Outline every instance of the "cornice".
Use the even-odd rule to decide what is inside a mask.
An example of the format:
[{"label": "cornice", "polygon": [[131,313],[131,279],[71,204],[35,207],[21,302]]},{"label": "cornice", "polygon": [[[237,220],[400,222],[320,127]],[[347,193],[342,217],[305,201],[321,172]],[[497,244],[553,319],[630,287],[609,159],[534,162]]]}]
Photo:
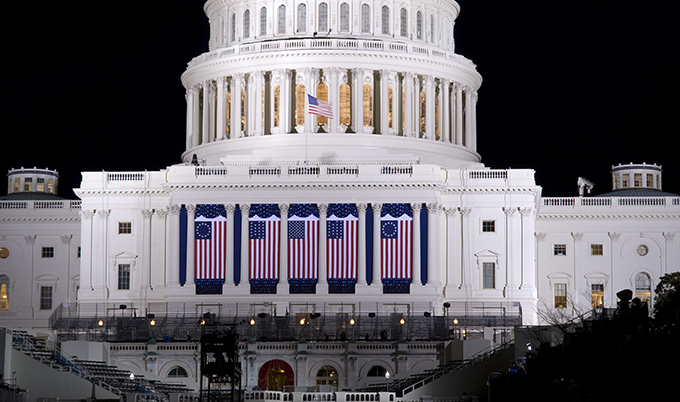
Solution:
[{"label": "cornice", "polygon": [[4,217],[0,218],[0,222],[80,222],[80,217],[79,216],[75,217]]},{"label": "cornice", "polygon": [[177,191],[234,191],[238,190],[249,191],[269,191],[273,190],[282,191],[293,191],[297,190],[304,191],[360,190],[373,189],[408,190],[414,189],[443,190],[443,185],[435,183],[395,183],[345,184],[317,184],[295,183],[288,183],[284,184],[178,184],[164,185],[164,189],[168,194]]},{"label": "cornice", "polygon": [[680,220],[680,214],[600,214],[543,214],[539,213],[536,218],[538,220],[543,220],[547,221],[552,220],[628,220],[647,220],[651,219],[658,220]]}]

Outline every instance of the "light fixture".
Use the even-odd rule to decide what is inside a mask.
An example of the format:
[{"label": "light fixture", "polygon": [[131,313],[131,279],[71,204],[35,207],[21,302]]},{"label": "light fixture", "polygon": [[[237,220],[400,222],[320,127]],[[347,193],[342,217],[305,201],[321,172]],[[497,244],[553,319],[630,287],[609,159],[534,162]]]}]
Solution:
[{"label": "light fixture", "polygon": [[206,323],[205,319],[201,319],[200,324],[201,326],[202,324],[202,326],[206,324]]},{"label": "light fixture", "polygon": [[155,326],[156,323],[154,319],[153,318],[150,322],[151,327],[152,326]]},{"label": "light fixture", "polygon": [[101,318],[98,322],[98,324],[100,327],[104,325],[103,319],[102,321]]},{"label": "light fixture", "polygon": [[388,379],[390,378],[390,373],[388,372],[385,373],[385,378]]},{"label": "light fixture", "polygon": [[349,323],[351,324],[349,325],[353,325],[355,324],[355,320],[353,319],[354,318],[350,319]]},{"label": "light fixture", "polygon": [[301,324],[299,325],[304,325],[305,323],[305,318],[301,318],[303,319],[300,319],[299,323]]},{"label": "light fixture", "polygon": [[251,318],[250,323],[251,326],[255,325],[255,321],[254,318]]},{"label": "light fixture", "polygon": [[405,324],[405,321],[402,317],[400,320],[400,324],[403,325]]},{"label": "light fixture", "polygon": [[132,381],[135,379],[134,373],[130,373],[129,379]]},{"label": "light fixture", "polygon": [[453,323],[455,325],[457,325],[459,321],[458,320],[457,318],[454,318]]}]

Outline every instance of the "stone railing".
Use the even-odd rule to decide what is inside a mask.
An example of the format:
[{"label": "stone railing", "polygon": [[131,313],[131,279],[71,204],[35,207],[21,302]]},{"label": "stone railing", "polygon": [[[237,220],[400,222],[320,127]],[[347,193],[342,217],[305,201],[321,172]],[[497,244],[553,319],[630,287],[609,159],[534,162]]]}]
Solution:
[{"label": "stone railing", "polygon": [[10,201],[4,200],[0,202],[0,210],[27,210],[31,211],[40,210],[80,210],[81,206],[81,200],[55,200],[51,201],[35,200],[22,200]]},{"label": "stone railing", "polygon": [[627,206],[638,207],[669,207],[680,206],[680,197],[546,197],[541,199],[541,206],[549,208],[554,207],[579,208],[580,207],[606,208],[629,207]]},{"label": "stone railing", "polygon": [[281,38],[269,39],[240,45],[223,47],[196,57],[187,64],[189,69],[195,67],[204,62],[250,54],[286,51],[325,50],[332,50],[345,51],[349,49],[360,51],[409,54],[457,63],[474,70],[476,66],[472,61],[460,55],[442,49],[438,47],[419,44],[411,44],[400,41],[362,38]]}]

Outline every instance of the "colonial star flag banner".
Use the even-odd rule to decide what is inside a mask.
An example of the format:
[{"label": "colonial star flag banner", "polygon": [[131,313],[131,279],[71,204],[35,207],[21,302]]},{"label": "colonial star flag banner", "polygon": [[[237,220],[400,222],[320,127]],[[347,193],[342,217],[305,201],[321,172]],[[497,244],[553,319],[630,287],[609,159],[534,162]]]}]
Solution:
[{"label": "colonial star flag banner", "polygon": [[354,204],[330,204],[327,211],[327,257],[328,283],[336,285],[351,285],[355,283],[357,279],[357,257],[358,235],[358,210]]},{"label": "colonial star flag banner", "polygon": [[197,286],[220,285],[224,283],[226,259],[227,225],[226,213],[224,205],[216,204],[200,204],[196,206],[195,215],[195,282]]},{"label": "colonial star flag banner", "polygon": [[288,280],[290,285],[308,285],[317,283],[318,277],[318,250],[319,228],[319,211],[316,204],[291,204],[289,209],[288,228]]},{"label": "colonial star flag banner", "polygon": [[411,282],[412,259],[412,228],[413,214],[409,204],[384,204],[381,211],[381,265],[382,281],[384,285],[404,285]]},{"label": "colonial star flag banner", "polygon": [[249,216],[249,278],[251,284],[258,285],[273,285],[277,284],[279,279],[280,221],[280,211],[277,204],[253,204],[250,209]]},{"label": "colonial star flag banner", "polygon": [[322,116],[333,119],[333,113],[331,103],[323,100],[318,99],[311,95],[307,94],[308,100],[308,111],[310,114],[314,114]]}]

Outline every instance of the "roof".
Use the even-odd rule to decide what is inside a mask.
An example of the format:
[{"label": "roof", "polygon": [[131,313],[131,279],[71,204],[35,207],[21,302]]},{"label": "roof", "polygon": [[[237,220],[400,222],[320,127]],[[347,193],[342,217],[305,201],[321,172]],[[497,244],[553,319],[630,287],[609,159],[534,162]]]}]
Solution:
[{"label": "roof", "polygon": [[69,200],[51,193],[39,192],[16,192],[4,196],[0,196],[0,200],[11,201],[15,200],[18,201],[32,200],[47,201],[52,201]]},{"label": "roof", "polygon": [[595,197],[678,197],[679,195],[655,189],[649,188],[628,188],[626,189],[622,189],[598,195],[595,195]]}]

